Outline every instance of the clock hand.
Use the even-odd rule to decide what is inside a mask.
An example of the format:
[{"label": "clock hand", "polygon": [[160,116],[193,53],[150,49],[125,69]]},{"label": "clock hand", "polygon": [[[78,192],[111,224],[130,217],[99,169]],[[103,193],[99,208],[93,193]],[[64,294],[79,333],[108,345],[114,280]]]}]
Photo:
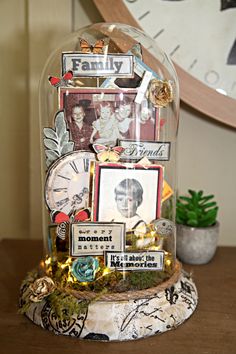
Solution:
[{"label": "clock hand", "polygon": [[235,40],[231,49],[228,56],[227,61],[227,65],[236,65],[236,40]]},{"label": "clock hand", "polygon": [[76,194],[72,197],[73,201],[71,202],[71,206],[74,207],[78,204],[82,204],[81,203],[83,199],[82,200],[83,194],[84,193],[79,193],[81,194]]},{"label": "clock hand", "polygon": [[236,0],[221,0],[221,11],[231,8],[236,7]]},{"label": "clock hand", "polygon": [[81,193],[77,194],[75,194],[72,198],[73,202],[72,200],[71,205],[74,209],[75,208],[77,204],[81,204],[83,200],[83,197],[87,198],[88,196],[88,192],[89,194],[88,188],[84,187]]}]

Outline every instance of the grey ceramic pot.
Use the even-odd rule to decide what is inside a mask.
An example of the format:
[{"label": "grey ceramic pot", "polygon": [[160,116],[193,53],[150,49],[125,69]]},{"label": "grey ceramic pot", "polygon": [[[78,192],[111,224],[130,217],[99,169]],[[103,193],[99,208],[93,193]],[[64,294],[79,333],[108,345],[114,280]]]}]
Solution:
[{"label": "grey ceramic pot", "polygon": [[183,262],[189,264],[205,264],[209,262],[213,257],[215,253],[218,241],[219,235],[219,224],[218,222],[214,225],[209,227],[203,228],[196,228],[177,224],[177,230],[176,247],[177,257]]}]

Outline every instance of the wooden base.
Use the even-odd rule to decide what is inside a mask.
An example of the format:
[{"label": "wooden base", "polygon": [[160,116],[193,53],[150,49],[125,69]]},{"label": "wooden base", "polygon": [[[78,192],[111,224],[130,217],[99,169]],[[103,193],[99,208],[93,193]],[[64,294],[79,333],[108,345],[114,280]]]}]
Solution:
[{"label": "wooden base", "polygon": [[[82,339],[105,341],[118,341],[133,340],[143,338],[174,329],[190,317],[197,307],[198,297],[196,286],[188,273],[182,271],[176,282],[161,291],[151,295],[147,292],[146,296],[124,300],[105,301],[103,300],[92,301],[86,309],[79,313],[74,313],[69,320],[60,320],[53,311],[50,304],[45,297],[40,303],[31,303],[25,315],[36,324],[45,329],[52,331],[56,334],[68,335]],[[29,289],[24,288],[22,295]]]}]

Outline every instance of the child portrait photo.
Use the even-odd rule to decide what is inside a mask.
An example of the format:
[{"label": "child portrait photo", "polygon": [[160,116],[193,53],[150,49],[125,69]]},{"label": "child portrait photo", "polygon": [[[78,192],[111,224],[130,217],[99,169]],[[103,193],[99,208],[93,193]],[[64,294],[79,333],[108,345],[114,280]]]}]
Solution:
[{"label": "child portrait photo", "polygon": [[125,222],[126,226],[126,230],[133,230],[141,224],[149,223],[160,216],[160,209],[162,190],[162,182],[163,174],[162,167],[158,165],[152,165],[143,167],[137,164],[134,169],[127,166],[113,163],[100,164],[96,166],[95,171],[94,196],[94,204],[93,217],[95,221]]}]

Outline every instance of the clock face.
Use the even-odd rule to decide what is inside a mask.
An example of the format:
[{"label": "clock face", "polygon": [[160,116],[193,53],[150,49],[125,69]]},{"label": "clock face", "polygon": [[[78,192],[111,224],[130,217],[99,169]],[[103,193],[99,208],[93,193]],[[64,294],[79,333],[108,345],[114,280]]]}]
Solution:
[{"label": "clock face", "polygon": [[139,24],[157,43],[171,58],[173,61],[190,74],[201,81],[205,84],[221,93],[236,99],[236,34],[235,30],[236,10],[236,0],[151,0],[147,1],[139,0],[124,0],[125,4],[133,16]]},{"label": "clock face", "polygon": [[90,171],[91,161],[95,161],[95,154],[88,152],[75,151],[64,156],[58,160],[50,168],[47,175],[45,185],[45,198],[48,209],[61,211],[68,214],[74,210],[78,210],[85,207],[88,207],[89,192],[90,184]]}]

